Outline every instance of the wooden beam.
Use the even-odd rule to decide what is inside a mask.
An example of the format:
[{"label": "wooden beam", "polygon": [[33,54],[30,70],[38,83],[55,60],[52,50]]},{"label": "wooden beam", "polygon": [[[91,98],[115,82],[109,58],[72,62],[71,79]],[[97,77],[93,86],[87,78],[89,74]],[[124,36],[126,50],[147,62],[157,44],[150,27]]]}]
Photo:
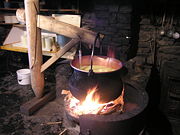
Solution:
[{"label": "wooden beam", "polygon": [[61,49],[48,60],[41,66],[41,72],[43,72],[51,65],[62,56],[69,50],[79,42],[79,40],[77,39],[73,39],[69,42]]},{"label": "wooden beam", "polygon": [[43,96],[44,88],[44,75],[45,74],[41,73],[41,66],[43,61],[42,59],[42,55],[41,36],[41,32],[39,28],[37,28],[37,15],[39,11],[39,0],[25,0],[25,4],[26,20],[27,39],[28,51],[29,65],[31,72],[31,85],[34,92],[36,96],[37,97],[39,98]]},{"label": "wooden beam", "polygon": [[22,113],[29,116],[30,115],[31,115],[37,111],[48,102],[54,99],[55,99],[56,95],[56,92],[54,91],[52,91],[46,94],[41,98],[34,97],[33,99],[27,102],[21,106],[20,105],[20,109],[21,113]]},{"label": "wooden beam", "polygon": [[[62,35],[69,37],[73,39],[78,39],[80,38],[82,42],[84,42],[91,45],[92,44],[94,43],[95,38],[97,34],[97,33],[86,29],[80,28],[76,26],[74,26],[70,24],[59,21],[50,16],[37,15],[37,27],[41,28],[42,29],[56,33]],[[16,15],[18,20],[22,22],[22,21],[26,21],[24,20],[25,12],[24,14],[23,10],[17,10]],[[102,38],[104,37],[101,33],[100,36]],[[98,47],[98,44],[97,45]]]},{"label": "wooden beam", "polygon": [[96,33],[92,31],[81,28],[78,27],[67,23],[62,22],[57,20],[52,17],[42,16],[44,15],[38,15],[38,19],[37,26],[42,29],[57,33],[71,38],[74,39],[79,39],[79,38],[84,42],[88,44],[93,44],[94,42],[95,36],[96,38]]}]

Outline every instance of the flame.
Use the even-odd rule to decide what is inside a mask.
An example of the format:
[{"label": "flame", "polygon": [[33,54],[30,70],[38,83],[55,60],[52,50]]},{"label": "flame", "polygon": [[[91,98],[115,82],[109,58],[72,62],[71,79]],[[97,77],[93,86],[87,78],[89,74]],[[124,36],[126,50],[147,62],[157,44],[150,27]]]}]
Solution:
[{"label": "flame", "polygon": [[123,111],[124,99],[123,101],[124,92],[124,88],[122,92],[122,93],[116,100],[108,102],[109,103],[100,103],[100,96],[96,93],[97,91],[97,86],[89,90],[88,91],[87,95],[84,101],[82,102],[81,102],[73,96],[72,95],[70,92],[71,91],[63,91],[62,94],[66,94],[65,101],[69,103],[69,108],[71,111],[72,112],[77,115],[88,114],[106,114],[110,113],[114,111],[122,112]]},{"label": "flame", "polygon": [[97,114],[100,108],[106,104],[102,104],[98,101],[100,100],[100,96],[94,93],[97,91],[97,87],[95,87],[89,90],[85,99],[81,104],[80,101],[73,97],[70,103],[70,108],[74,108],[74,113],[79,114],[77,115],[88,114]]}]

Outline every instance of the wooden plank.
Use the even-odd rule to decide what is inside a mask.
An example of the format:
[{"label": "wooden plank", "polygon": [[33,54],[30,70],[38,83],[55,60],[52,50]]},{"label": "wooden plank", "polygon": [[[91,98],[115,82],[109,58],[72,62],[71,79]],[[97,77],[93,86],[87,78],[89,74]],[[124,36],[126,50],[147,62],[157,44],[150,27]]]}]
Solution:
[{"label": "wooden plank", "polygon": [[58,12],[56,11],[63,12],[72,12],[79,13],[79,10],[77,9],[41,9],[39,10],[44,12],[48,11],[46,12],[50,11],[51,12],[55,11]]},{"label": "wooden plank", "polygon": [[0,25],[14,25],[19,23],[0,23]]},{"label": "wooden plank", "polygon": [[22,52],[27,53],[28,52],[27,48],[17,47],[13,46],[13,44],[5,44],[7,45],[0,46],[0,49],[5,50],[11,51]]},{"label": "wooden plank", "polygon": [[[8,44],[0,46],[0,49],[4,50],[11,51],[19,52],[28,53],[28,49],[23,47],[13,46],[13,44]],[[61,58],[70,59],[70,60],[74,59],[75,54],[76,52],[76,48],[72,48],[71,51],[66,52]],[[44,51],[41,53],[45,56],[52,56],[57,52],[51,51]]]},{"label": "wooden plank", "polygon": [[64,14],[52,14],[52,17],[59,21],[73,25],[79,27],[81,26],[81,16],[80,15],[76,15]]},{"label": "wooden plank", "polygon": [[[52,17],[45,16],[41,15],[38,15],[37,23],[37,27],[38,27],[45,30],[60,34],[73,39],[81,39],[81,41],[86,43],[89,44],[93,44],[96,36],[97,34],[97,33],[86,29],[80,28],[76,26],[66,23],[62,22],[57,20]],[[102,35],[101,36],[102,38]]]},{"label": "wooden plank", "polygon": [[57,92],[54,91],[50,91],[50,92],[46,94],[41,98],[34,97],[33,99],[27,102],[21,106],[20,107],[21,114],[22,113],[26,115],[28,115],[28,116],[33,114],[46,104],[50,101],[54,99],[55,99],[56,95],[55,93]]},{"label": "wooden plank", "polygon": [[69,42],[61,49],[55,54],[47,61],[41,66],[41,72],[43,72],[51,65],[58,59],[62,56],[69,50],[79,42],[79,40],[77,39],[73,39]]},{"label": "wooden plank", "polygon": [[[56,11],[63,12],[74,12],[78,14],[80,11],[77,9],[40,9],[40,11],[45,12],[58,12]],[[0,8],[0,11],[15,11],[19,8]]]},{"label": "wooden plank", "polygon": [[0,11],[16,11],[18,9],[16,8],[0,8]]}]

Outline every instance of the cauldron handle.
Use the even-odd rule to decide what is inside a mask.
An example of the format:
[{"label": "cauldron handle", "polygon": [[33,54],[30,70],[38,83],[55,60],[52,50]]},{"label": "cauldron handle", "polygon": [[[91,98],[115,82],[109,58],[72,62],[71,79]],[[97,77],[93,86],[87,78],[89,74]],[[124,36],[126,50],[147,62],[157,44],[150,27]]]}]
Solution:
[{"label": "cauldron handle", "polygon": [[93,73],[93,62],[94,50],[97,40],[100,36],[100,33],[98,32],[95,38],[94,45],[93,43],[92,50],[90,60],[90,69],[88,75],[89,76],[91,76]]}]

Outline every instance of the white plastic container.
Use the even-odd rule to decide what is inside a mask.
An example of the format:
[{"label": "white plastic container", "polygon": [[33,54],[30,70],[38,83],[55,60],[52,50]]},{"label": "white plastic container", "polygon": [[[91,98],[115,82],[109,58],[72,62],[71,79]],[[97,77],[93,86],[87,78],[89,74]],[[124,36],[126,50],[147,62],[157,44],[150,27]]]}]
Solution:
[{"label": "white plastic container", "polygon": [[21,69],[16,71],[17,75],[17,79],[19,84],[22,85],[27,85],[31,83],[30,73],[30,69]]}]

